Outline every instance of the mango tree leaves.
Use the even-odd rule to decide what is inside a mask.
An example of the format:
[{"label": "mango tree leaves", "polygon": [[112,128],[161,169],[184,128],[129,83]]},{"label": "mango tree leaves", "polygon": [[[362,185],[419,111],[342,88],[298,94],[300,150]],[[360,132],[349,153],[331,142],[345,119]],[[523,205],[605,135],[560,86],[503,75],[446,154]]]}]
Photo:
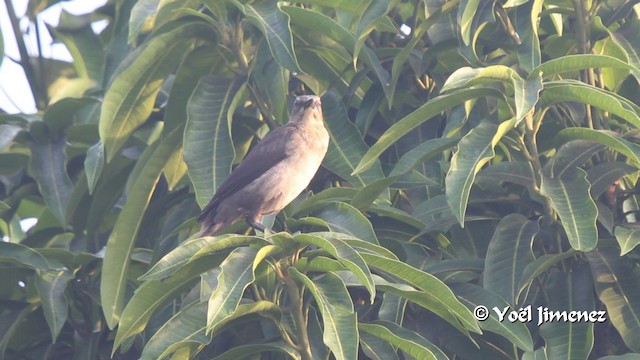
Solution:
[{"label": "mango tree leaves", "polygon": [[243,79],[239,78],[232,80],[217,75],[208,75],[201,78],[187,106],[188,117],[184,135],[184,151],[183,156],[188,168],[188,172],[195,190],[198,203],[201,207],[205,206],[214,194],[216,189],[229,174],[235,155],[231,140],[230,123],[233,110],[233,103],[239,90],[243,83]]},{"label": "mango tree leaves", "polygon": [[620,334],[626,345],[635,352],[640,352],[640,345],[637,340],[640,336],[640,294],[637,290],[640,286],[640,281],[625,262],[619,258],[614,249],[606,249],[596,250],[586,254],[588,259],[596,291],[600,300],[605,304],[608,318]]},{"label": "mango tree leaves", "polygon": [[201,22],[192,22],[181,26],[153,38],[138,51],[131,64],[115,78],[109,87],[103,102],[99,127],[100,137],[105,147],[106,158],[109,163],[124,145],[135,129],[145,122],[151,113],[157,95],[165,78],[172,72],[182,59],[183,54],[187,53],[195,40],[210,33],[210,29]]},{"label": "mango tree leaves", "polygon": [[596,224],[598,213],[594,200],[590,196],[590,185],[586,179],[586,172],[579,168],[571,168],[565,172],[562,176],[556,177],[543,176],[540,193],[550,199],[553,208],[558,214],[561,220],[571,246],[576,250],[587,251],[594,249],[598,240]]},{"label": "mango tree leaves", "polygon": [[164,166],[177,146],[179,146],[182,134],[182,128],[177,128],[165,139],[155,146],[148,147],[146,151],[150,154],[147,161],[139,161],[136,166],[140,169],[128,195],[128,200],[120,213],[107,242],[107,249],[104,257],[103,266],[111,270],[102,272],[101,285],[101,297],[104,313],[108,324],[112,329],[117,324],[124,307],[126,280],[130,257],[137,234],[140,228],[143,216]]}]

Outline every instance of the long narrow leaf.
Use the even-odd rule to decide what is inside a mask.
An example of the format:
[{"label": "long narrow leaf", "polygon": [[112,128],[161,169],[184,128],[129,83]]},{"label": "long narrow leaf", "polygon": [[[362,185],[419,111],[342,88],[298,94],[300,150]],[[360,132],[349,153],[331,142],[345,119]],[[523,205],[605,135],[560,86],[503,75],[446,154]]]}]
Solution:
[{"label": "long narrow leaf", "polygon": [[357,358],[359,337],[356,322],[356,315],[353,308],[353,303],[345,285],[337,276],[332,273],[327,273],[320,277],[313,280],[291,267],[288,269],[289,275],[296,280],[302,282],[309,289],[318,305],[322,316],[324,327],[323,339],[337,360],[348,360]]},{"label": "long narrow leaf", "polygon": [[126,281],[129,265],[129,260],[144,214],[162,170],[175,148],[180,145],[182,134],[182,128],[178,127],[170,135],[156,146],[149,147],[147,151],[151,152],[148,161],[137,163],[140,168],[137,178],[132,181],[132,187],[125,205],[119,215],[112,232],[108,239],[102,268],[110,270],[102,272],[100,289],[101,299],[105,317],[110,328],[114,328],[118,322],[124,306]]}]

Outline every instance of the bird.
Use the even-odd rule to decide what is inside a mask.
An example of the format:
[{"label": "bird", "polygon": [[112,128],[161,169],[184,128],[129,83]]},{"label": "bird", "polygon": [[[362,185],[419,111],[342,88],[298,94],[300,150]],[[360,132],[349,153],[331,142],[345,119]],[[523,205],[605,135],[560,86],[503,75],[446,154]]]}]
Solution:
[{"label": "bird", "polygon": [[261,223],[262,216],[278,212],[295,199],[309,184],[320,167],[329,146],[330,136],[325,126],[320,97],[313,95],[302,95],[296,97],[290,113],[288,123],[271,131],[256,145],[223,182],[197,218],[201,226],[200,236],[210,236],[241,219],[245,220],[253,229],[265,232],[266,227]]}]

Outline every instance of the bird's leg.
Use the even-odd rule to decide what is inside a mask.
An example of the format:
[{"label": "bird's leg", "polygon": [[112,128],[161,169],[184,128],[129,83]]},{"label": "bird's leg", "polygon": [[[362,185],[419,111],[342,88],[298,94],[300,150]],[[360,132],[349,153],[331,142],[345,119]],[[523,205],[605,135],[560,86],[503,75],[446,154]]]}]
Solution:
[{"label": "bird's leg", "polygon": [[260,231],[265,234],[266,234],[267,231],[271,231],[270,230],[260,222],[260,216],[258,215],[251,215],[246,218],[246,222],[254,229]]}]

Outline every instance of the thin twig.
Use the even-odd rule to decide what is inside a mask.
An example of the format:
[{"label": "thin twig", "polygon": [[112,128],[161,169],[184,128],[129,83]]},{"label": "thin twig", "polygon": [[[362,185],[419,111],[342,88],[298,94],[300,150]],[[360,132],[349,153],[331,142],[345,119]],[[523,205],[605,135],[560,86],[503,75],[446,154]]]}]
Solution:
[{"label": "thin twig", "polygon": [[19,63],[23,69],[28,81],[36,106],[40,111],[44,106],[44,102],[40,101],[35,72],[30,62],[30,58],[20,29],[19,20],[17,17],[11,0],[5,0],[5,3],[18,49],[20,55],[20,59]]}]

